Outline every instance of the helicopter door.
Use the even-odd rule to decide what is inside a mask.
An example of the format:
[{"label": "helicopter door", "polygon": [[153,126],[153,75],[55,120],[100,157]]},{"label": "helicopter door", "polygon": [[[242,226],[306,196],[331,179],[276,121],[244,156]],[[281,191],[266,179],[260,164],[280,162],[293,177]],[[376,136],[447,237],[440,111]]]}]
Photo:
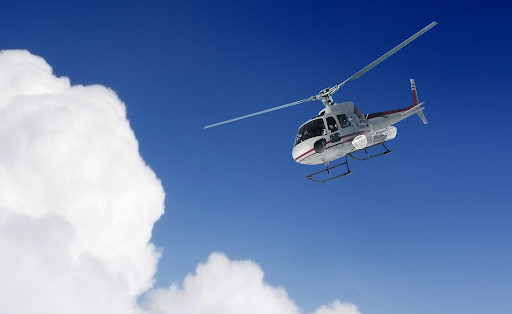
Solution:
[{"label": "helicopter door", "polygon": [[332,117],[327,117],[326,120],[327,127],[330,133],[330,140],[332,144],[341,140],[341,136],[339,131],[338,130],[338,125],[335,119],[331,116]]}]

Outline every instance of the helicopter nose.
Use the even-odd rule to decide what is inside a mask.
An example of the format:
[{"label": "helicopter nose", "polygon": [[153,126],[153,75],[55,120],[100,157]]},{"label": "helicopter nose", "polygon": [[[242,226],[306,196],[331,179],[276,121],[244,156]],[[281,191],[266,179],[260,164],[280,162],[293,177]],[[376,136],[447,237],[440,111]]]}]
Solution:
[{"label": "helicopter nose", "polygon": [[295,161],[299,163],[309,163],[306,159],[310,156],[316,154],[322,153],[325,149],[327,145],[326,139],[315,137],[317,138],[312,138],[300,143],[294,147],[292,152],[292,156]]},{"label": "helicopter nose", "polygon": [[304,142],[299,144],[294,147],[292,153],[292,157],[297,163],[301,163],[301,160],[305,158],[313,149],[314,148]]}]

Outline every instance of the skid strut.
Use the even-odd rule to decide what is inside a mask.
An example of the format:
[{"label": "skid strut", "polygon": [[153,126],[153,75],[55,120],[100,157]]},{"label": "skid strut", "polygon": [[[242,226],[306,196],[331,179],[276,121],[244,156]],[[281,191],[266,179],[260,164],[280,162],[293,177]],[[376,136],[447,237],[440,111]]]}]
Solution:
[{"label": "skid strut", "polygon": [[[348,175],[352,173],[350,170],[347,157],[345,155],[345,161],[341,163],[334,166],[329,167],[327,162],[326,165],[326,169],[316,172],[305,177],[308,179],[314,182],[321,183],[325,182],[344,176]],[[346,166],[346,170],[345,172],[340,174],[334,175],[330,172],[334,169],[339,167],[344,165]],[[322,180],[318,177],[322,175],[323,174],[327,174],[327,179]]]},{"label": "skid strut", "polygon": [[[360,160],[360,161],[369,159],[383,155],[385,155],[391,153],[392,151],[387,148],[384,143],[379,143],[360,150],[358,151],[363,151],[366,153],[366,157],[363,157],[361,158],[353,155],[354,152],[350,153],[348,153],[348,156],[356,160]],[[385,150],[386,151],[377,154],[371,155],[367,150],[367,149],[378,145],[382,145]]]}]

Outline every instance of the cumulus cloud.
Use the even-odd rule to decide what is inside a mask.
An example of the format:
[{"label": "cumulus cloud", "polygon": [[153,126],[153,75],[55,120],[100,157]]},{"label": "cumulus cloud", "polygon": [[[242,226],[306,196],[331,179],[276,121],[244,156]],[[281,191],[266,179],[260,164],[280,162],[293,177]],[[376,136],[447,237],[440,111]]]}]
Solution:
[{"label": "cumulus cloud", "polygon": [[348,303],[342,303],[338,300],[336,300],[331,303],[327,305],[322,306],[315,311],[315,314],[360,314],[360,313],[356,305]]},{"label": "cumulus cloud", "polygon": [[[169,288],[153,290],[149,293],[144,307],[152,314],[241,314],[300,314],[301,312],[282,287],[273,287],[264,281],[264,274],[261,268],[255,263],[249,260],[231,261],[224,255],[220,253],[213,253],[204,264],[199,265],[194,273],[187,276],[182,285],[173,284]],[[337,300],[326,306],[322,306],[313,313],[315,314],[360,314],[356,306],[352,304],[344,303]]]},{"label": "cumulus cloud", "polygon": [[[163,289],[151,289],[160,253],[151,242],[152,227],[164,211],[164,192],[158,179],[139,154],[137,141],[127,119],[125,106],[113,91],[100,85],[71,85],[68,78],[55,76],[45,60],[22,50],[0,51],[0,253],[0,313],[61,313],[158,314],[301,313],[283,288],[272,286],[264,282],[262,269],[252,261],[231,261],[222,254],[214,253],[179,285],[175,284]],[[356,306],[336,302],[320,307],[314,314],[358,314]],[[146,292],[148,297],[142,306],[137,303],[137,298]]]},{"label": "cumulus cloud", "polygon": [[194,274],[190,274],[185,279],[182,286],[172,285],[167,289],[158,289],[151,292],[148,297],[147,306],[151,313],[162,314],[180,313],[185,314],[213,313],[234,314],[258,314],[262,313],[271,314],[299,314],[298,308],[289,298],[284,288],[275,288],[263,282],[263,272],[258,265],[250,261],[231,261],[222,254],[214,253],[209,258],[205,264],[200,264]]},{"label": "cumulus cloud", "polygon": [[3,313],[130,313],[135,297],[152,286],[159,253],[150,242],[152,226],[163,213],[164,192],[158,178],[145,164],[138,152],[138,143],[126,117],[125,107],[113,91],[99,85],[85,86],[72,86],[68,78],[54,76],[51,67],[41,58],[24,51],[1,51],[0,56],[0,248],[2,254],[0,261],[0,297]]}]

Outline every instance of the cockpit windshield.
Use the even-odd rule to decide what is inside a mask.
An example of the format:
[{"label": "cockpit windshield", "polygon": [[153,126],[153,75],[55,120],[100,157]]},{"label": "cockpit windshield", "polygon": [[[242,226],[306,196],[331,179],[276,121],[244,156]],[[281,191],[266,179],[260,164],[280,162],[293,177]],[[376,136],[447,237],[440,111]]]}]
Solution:
[{"label": "cockpit windshield", "polygon": [[326,130],[324,122],[322,118],[318,119],[316,119],[311,121],[299,128],[298,133],[297,133],[294,146],[295,146],[301,142],[313,137],[325,135],[326,134]]}]

